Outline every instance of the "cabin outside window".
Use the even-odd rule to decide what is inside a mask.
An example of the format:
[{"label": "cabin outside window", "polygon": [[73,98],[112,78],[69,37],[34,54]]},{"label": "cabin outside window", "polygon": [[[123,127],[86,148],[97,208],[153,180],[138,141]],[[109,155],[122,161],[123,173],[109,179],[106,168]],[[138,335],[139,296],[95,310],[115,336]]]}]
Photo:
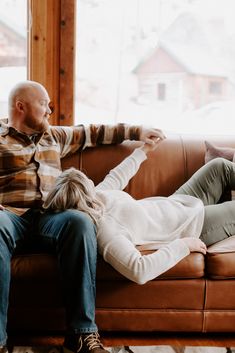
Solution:
[{"label": "cabin outside window", "polygon": [[235,7],[234,0],[98,0],[77,0],[75,103],[75,123],[111,123],[123,122],[133,124],[144,124],[158,127],[168,132],[222,134],[234,133],[235,97],[235,23],[234,19]]}]

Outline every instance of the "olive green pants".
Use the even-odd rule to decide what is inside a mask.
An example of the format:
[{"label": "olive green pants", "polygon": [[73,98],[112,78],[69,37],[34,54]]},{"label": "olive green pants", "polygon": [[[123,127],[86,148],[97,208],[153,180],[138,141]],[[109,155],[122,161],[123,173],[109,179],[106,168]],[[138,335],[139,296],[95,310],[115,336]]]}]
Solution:
[{"label": "olive green pants", "polygon": [[215,243],[235,234],[235,201],[229,201],[221,203],[218,203],[223,193],[226,189],[235,190],[235,163],[234,163],[222,158],[216,158],[211,161],[202,167],[184,184],[174,193],[190,195],[201,199],[205,207],[205,215],[204,222],[200,238],[207,246]]}]

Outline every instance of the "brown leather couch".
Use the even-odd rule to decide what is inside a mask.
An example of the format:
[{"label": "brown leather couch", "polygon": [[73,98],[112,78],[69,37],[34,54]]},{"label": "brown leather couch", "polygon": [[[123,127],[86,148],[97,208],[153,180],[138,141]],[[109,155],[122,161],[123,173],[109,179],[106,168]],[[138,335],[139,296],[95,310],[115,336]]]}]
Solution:
[{"label": "brown leather couch", "polygon": [[[97,275],[97,323],[101,331],[116,332],[216,332],[235,332],[235,248],[233,240],[231,249],[224,244],[212,247],[207,256],[197,253],[192,253],[173,268],[159,277],[143,285],[138,285],[128,280],[118,273],[100,258],[98,258]],[[37,335],[52,337],[62,336],[65,329],[65,317],[56,260],[52,253],[28,250],[14,256],[12,260],[12,275],[9,311],[9,329],[10,337],[17,333],[26,337]],[[141,198],[154,195],[170,195],[194,173],[204,163],[205,147],[204,143],[205,137],[197,136],[170,135],[159,147],[156,151],[150,153],[148,160],[143,163],[137,174],[130,182],[126,191],[136,198]],[[72,165],[85,171],[96,183],[100,182],[107,172],[117,164],[137,146],[138,142],[126,142],[121,145],[105,146],[86,150],[80,154],[70,156],[63,161],[63,167],[66,168]],[[235,137],[206,137],[218,146],[226,146],[235,147]]]}]

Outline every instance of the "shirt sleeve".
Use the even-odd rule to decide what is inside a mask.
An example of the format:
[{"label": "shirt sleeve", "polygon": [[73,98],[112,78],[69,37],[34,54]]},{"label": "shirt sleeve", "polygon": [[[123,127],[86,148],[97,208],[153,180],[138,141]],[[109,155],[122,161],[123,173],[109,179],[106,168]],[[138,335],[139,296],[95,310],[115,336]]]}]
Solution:
[{"label": "shirt sleeve", "polygon": [[108,125],[97,125],[91,124],[87,126],[82,125],[74,126],[52,126],[51,131],[54,138],[60,145],[61,153],[62,158],[71,153],[75,153],[77,151],[85,149],[87,147],[94,147],[103,144],[117,144],[129,139],[130,140],[139,140],[142,129],[142,126],[130,126],[126,124]]},{"label": "shirt sleeve", "polygon": [[136,148],[132,154],[126,158],[117,166],[109,172],[109,173],[104,179],[101,183],[96,186],[96,190],[123,190],[126,186],[131,178],[136,174],[142,162],[147,159],[147,157],[145,153],[142,149],[138,148]]},{"label": "shirt sleeve", "polygon": [[108,263],[124,276],[133,281],[139,284],[143,284],[157,277],[175,265],[190,253],[189,249],[182,239],[177,239],[159,249],[159,250],[147,255],[141,255],[134,245],[123,232],[119,230],[116,234],[112,228],[112,235],[106,230],[111,227],[107,223],[98,233],[98,246],[99,252]]},{"label": "shirt sleeve", "polygon": [[116,125],[97,125],[91,124],[85,127],[85,142],[84,147],[93,147],[102,144],[117,144],[129,139],[130,140],[139,140],[142,129],[142,126],[134,126],[120,123]]}]

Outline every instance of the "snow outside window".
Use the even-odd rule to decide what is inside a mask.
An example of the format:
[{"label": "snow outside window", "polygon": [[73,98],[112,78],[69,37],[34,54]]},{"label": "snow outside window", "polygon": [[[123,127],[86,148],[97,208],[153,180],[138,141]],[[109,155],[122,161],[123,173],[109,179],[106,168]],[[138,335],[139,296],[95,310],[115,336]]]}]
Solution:
[{"label": "snow outside window", "polygon": [[166,131],[187,133],[234,134],[235,130],[235,0],[229,0],[77,0],[76,89],[75,123],[110,123],[125,122],[131,124],[141,124],[159,127]]}]

